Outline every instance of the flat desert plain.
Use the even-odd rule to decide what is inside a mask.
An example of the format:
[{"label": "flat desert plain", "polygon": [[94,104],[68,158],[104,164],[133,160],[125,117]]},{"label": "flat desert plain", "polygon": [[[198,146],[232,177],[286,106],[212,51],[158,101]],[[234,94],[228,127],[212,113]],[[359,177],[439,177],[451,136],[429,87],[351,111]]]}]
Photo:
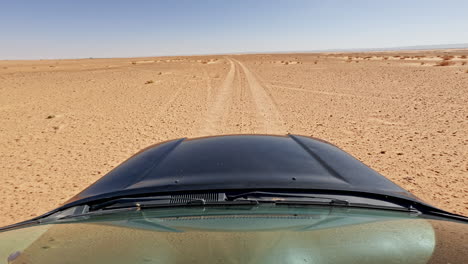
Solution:
[{"label": "flat desert plain", "polygon": [[385,176],[429,203],[454,213],[468,215],[468,50],[355,53],[273,54],[138,58],[22,61],[0,61],[0,202],[0,226],[34,217],[58,206],[95,181],[136,152],[150,145],[170,139],[211,135],[256,133],[283,134],[290,133],[318,137],[339,146]]}]

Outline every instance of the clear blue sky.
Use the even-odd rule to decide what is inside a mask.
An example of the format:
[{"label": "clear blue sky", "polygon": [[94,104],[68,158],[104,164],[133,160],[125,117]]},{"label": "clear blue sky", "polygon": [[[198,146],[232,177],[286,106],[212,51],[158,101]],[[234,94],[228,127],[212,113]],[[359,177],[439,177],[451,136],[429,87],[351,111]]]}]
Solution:
[{"label": "clear blue sky", "polygon": [[28,59],[144,56],[190,54],[204,54],[246,52],[295,51],[352,48],[371,48],[458,43],[468,43],[468,0],[420,0],[369,0],[365,1],[341,0],[320,1],[308,0],[286,0],[282,1],[270,0],[169,0],[165,1],[121,0],[68,0],[46,1],[0,0],[0,59]]}]

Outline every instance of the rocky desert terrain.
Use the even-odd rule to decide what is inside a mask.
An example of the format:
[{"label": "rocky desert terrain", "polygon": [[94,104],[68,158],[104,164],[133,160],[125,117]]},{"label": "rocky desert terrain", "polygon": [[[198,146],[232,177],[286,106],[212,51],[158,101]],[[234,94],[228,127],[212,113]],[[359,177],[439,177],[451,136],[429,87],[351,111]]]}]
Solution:
[{"label": "rocky desert terrain", "polygon": [[208,56],[22,61],[0,61],[0,202],[0,226],[34,217],[58,206],[105,174],[114,167],[143,148],[161,141],[183,137],[196,137],[210,135],[256,133],[283,134],[290,133],[318,137],[339,146],[382,174],[427,202],[454,213],[468,215],[468,50],[440,50],[403,52],[226,55]]}]

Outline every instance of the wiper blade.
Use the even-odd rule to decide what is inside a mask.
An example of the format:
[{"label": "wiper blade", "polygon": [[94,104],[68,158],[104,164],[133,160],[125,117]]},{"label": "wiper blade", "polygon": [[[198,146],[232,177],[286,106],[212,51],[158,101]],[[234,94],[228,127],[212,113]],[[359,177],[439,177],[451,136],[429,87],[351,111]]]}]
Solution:
[{"label": "wiper blade", "polygon": [[254,191],[253,192],[249,192],[231,195],[226,195],[227,199],[235,201],[242,200],[255,200],[261,203],[268,202],[273,203],[276,205],[316,205],[337,206],[357,208],[370,209],[386,210],[407,212],[420,214],[421,212],[412,206],[406,207],[399,205],[378,204],[358,202],[356,202],[354,197],[349,197],[351,201],[329,196],[291,193]]},{"label": "wiper blade", "polygon": [[151,200],[150,198],[121,198],[89,206],[89,209],[78,213],[67,214],[59,213],[56,215],[49,216],[47,220],[50,221],[64,220],[68,219],[93,216],[135,211],[139,211],[145,209],[167,208],[172,207],[192,207],[225,206],[232,206],[247,205],[254,206],[259,204],[259,202],[254,200],[223,201],[215,202],[217,201],[206,201],[203,199],[194,199],[186,202],[176,203],[169,203],[164,199],[155,199]]},{"label": "wiper blade", "polygon": [[160,197],[154,197],[132,198],[120,198],[96,204],[92,204],[90,207],[90,211],[105,210],[124,208],[130,208],[134,207],[138,209],[149,208],[167,207],[184,206],[196,206],[205,205],[209,206],[214,205],[227,205],[250,204],[257,204],[259,203],[256,201],[206,201],[205,199],[199,198],[188,199],[183,202],[174,202],[170,196],[162,196]]},{"label": "wiper blade", "polygon": [[247,200],[252,199],[251,197],[260,202],[266,202],[270,201],[279,204],[294,203],[292,202],[303,203],[315,203],[319,204],[321,203],[325,204],[344,205],[350,205],[349,201],[332,197],[321,196],[317,196],[302,194],[280,193],[270,192],[256,191],[232,195],[227,195],[227,199],[232,201],[243,200]]}]

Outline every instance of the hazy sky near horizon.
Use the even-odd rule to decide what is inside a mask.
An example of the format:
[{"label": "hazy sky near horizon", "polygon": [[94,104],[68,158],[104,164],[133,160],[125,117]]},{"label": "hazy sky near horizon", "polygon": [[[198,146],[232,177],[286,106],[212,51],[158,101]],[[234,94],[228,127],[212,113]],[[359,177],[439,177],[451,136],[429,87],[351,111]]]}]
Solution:
[{"label": "hazy sky near horizon", "polygon": [[152,1],[108,0],[65,0],[47,1],[0,0],[0,59],[33,59],[146,56],[204,54],[248,52],[302,51],[311,50],[396,47],[401,46],[468,43],[468,0],[447,0],[443,1],[423,0],[408,1],[404,0],[381,1],[377,0],[332,0],[328,1],[300,0],[224,0],[156,0]]}]

